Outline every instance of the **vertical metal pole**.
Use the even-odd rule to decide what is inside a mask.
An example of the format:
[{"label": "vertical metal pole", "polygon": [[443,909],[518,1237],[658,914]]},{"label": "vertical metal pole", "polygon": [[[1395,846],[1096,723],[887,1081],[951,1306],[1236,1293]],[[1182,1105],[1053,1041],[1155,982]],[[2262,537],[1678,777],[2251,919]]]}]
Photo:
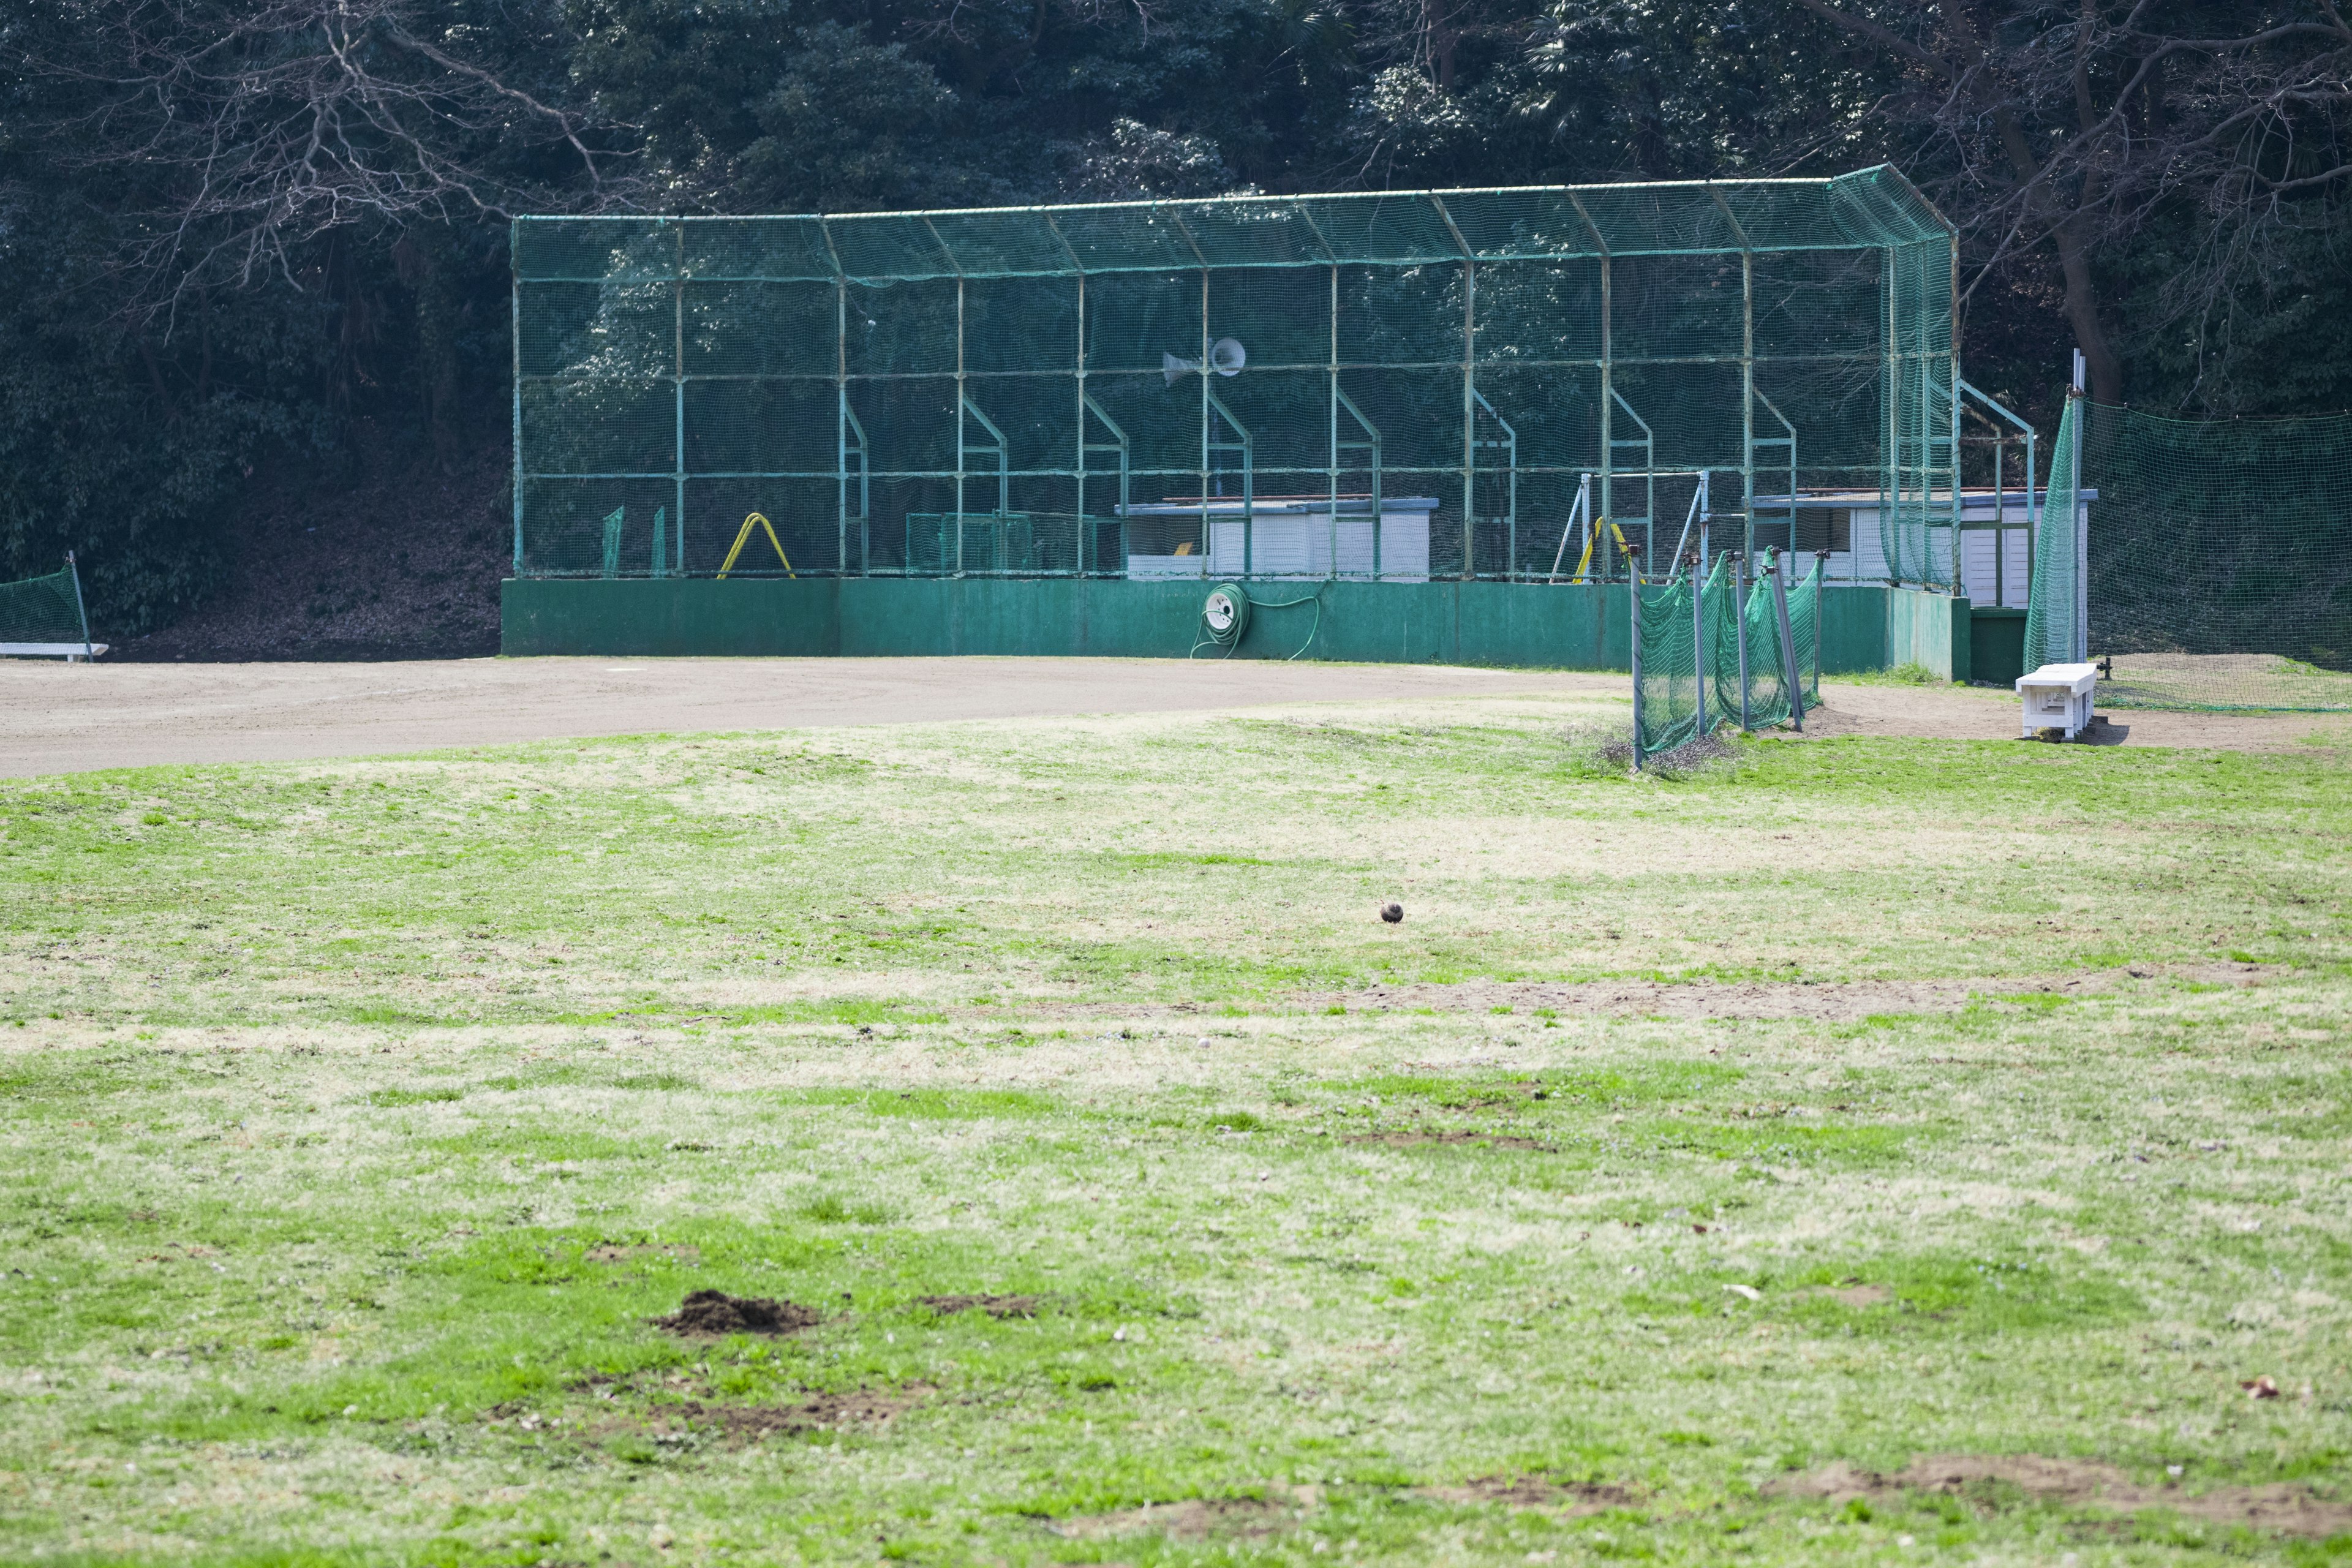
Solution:
[{"label": "vertical metal pole", "polygon": [[1076,478],[1075,512],[1078,534],[1077,568],[1081,579],[1088,575],[1088,557],[1093,530],[1088,521],[1086,487],[1087,469],[1088,411],[1087,405],[1085,328],[1086,324],[1086,277],[1082,271],[1077,276],[1077,316],[1076,376]]},{"label": "vertical metal pole", "polygon": [[955,391],[956,396],[955,421],[956,452],[955,504],[952,516],[955,531],[955,576],[964,576],[964,559],[967,413],[965,396],[965,292],[963,277],[959,272],[956,295],[957,315]]},{"label": "vertical metal pole", "polygon": [[[1329,508],[1328,519],[1329,553],[1328,578],[1338,579],[1338,518],[1339,489],[1339,268],[1335,262],[1329,272],[1328,374],[1329,456],[1330,466],[1328,473]],[[1370,526],[1377,536],[1381,521],[1375,514]]]},{"label": "vertical metal pole", "polygon": [[1632,745],[1633,767],[1635,772],[1642,772],[1643,758],[1643,712],[1641,605],[1638,572],[1629,571],[1629,604],[1631,615],[1629,626],[1630,659],[1633,691],[1633,724]]},{"label": "vertical metal pole", "polygon": [[1475,401],[1475,263],[1466,253],[1464,260],[1463,413],[1464,423],[1463,475],[1464,579],[1472,580],[1476,576],[1475,490],[1476,421]]},{"label": "vertical metal pole", "polygon": [[[674,286],[675,416],[674,442],[674,516],[677,519],[681,542],[685,512],[686,454],[686,415],[684,396],[686,372],[683,352],[683,303],[686,271],[684,249],[685,228],[682,220],[677,223],[677,272]],[[678,564],[683,574],[683,558]]]},{"label": "vertical metal pole", "polygon": [[[1782,667],[1792,723],[1798,732],[1802,733],[1803,703],[1785,590],[1785,556],[1778,556],[1771,562],[1772,589],[1782,653]],[[1818,625],[1815,640],[1818,646]]]},{"label": "vertical metal pole", "polygon": [[1706,703],[1706,677],[1707,662],[1705,616],[1705,584],[1694,567],[1691,571],[1690,584],[1693,605],[1693,649],[1695,710],[1696,726],[1694,739],[1703,737],[1710,731]]},{"label": "vertical metal pole", "polygon": [[510,276],[511,425],[513,468],[511,500],[513,539],[513,571],[518,579],[522,575],[524,564],[525,459],[522,435],[520,289],[519,219],[509,228]]},{"label": "vertical metal pole", "polygon": [[67,559],[74,587],[78,616],[81,628],[84,646],[84,661],[88,662],[95,657],[90,637],[83,591],[79,581],[76,553],[68,550]]},{"label": "vertical metal pole", "polygon": [[[1756,506],[1754,446],[1754,400],[1753,266],[1752,252],[1741,250],[1742,273],[1743,342],[1741,363],[1742,406],[1743,558],[1751,558],[1755,550]],[[1792,544],[1795,498],[1792,487],[1789,499]]]},{"label": "vertical metal pole", "polygon": [[1210,275],[1203,259],[1201,279],[1201,331],[1198,343],[1200,392],[1201,472],[1200,476],[1202,572],[1204,577],[1213,574],[1213,538],[1210,509],[1211,445],[1213,432],[1209,377],[1212,373],[1209,362]]},{"label": "vertical metal pole", "polygon": [[1887,580],[1900,585],[1899,545],[1900,426],[1900,377],[1895,247],[1888,247],[1883,250],[1885,302],[1884,387],[1885,440],[1882,454],[1882,489],[1878,516],[1881,539],[1882,570]]},{"label": "vertical metal pole", "polygon": [[1600,259],[1601,303],[1601,354],[1600,375],[1601,494],[1597,518],[1588,514],[1595,535],[1597,580],[1606,581],[1611,521],[1613,516],[1613,403],[1612,304],[1612,258],[1604,253]]},{"label": "vertical metal pole", "polygon": [[836,406],[837,567],[840,574],[847,575],[846,542],[847,508],[846,440],[847,424],[845,354],[845,279],[836,278]]},{"label": "vertical metal pole", "polygon": [[2087,400],[2077,397],[2078,421],[2071,458],[2070,488],[2074,514],[2070,521],[2074,544],[2074,662],[2087,662],[2087,584],[2088,549],[2087,508],[2081,499],[2082,452],[2087,436]]},{"label": "vertical metal pole", "polygon": [[1745,572],[1748,557],[1743,555],[1734,558],[1734,582],[1733,616],[1737,635],[1737,649],[1738,665],[1740,723],[1743,733],[1753,731],[1750,696],[1751,679],[1745,616],[1746,586]]}]

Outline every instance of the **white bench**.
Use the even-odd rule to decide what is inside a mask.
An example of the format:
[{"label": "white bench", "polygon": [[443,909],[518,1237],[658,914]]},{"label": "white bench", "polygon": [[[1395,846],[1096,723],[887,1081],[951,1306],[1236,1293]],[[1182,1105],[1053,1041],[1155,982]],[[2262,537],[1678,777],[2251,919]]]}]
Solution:
[{"label": "white bench", "polygon": [[2015,687],[2021,702],[2021,738],[2032,738],[2042,729],[2060,728],[2068,741],[2092,723],[2097,666],[2088,663],[2044,665],[2016,680]]},{"label": "white bench", "polygon": [[86,644],[79,642],[0,642],[0,657],[16,658],[61,658],[72,663],[109,652],[110,645],[97,643]]}]

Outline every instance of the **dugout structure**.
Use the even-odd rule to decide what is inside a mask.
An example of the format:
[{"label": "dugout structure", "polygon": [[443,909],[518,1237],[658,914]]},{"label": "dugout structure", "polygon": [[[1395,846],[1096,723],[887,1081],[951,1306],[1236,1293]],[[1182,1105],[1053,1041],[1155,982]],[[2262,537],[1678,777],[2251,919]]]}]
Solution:
[{"label": "dugout structure", "polygon": [[1627,545],[1654,571],[1700,549],[1830,553],[1824,494],[1873,498],[1885,578],[1920,584],[1953,580],[1960,387],[1953,335],[1952,229],[1899,174],[1882,166],[1835,178],[1286,196],[927,212],[710,218],[521,217],[514,224],[514,574],[616,578],[719,574],[1625,580]]}]

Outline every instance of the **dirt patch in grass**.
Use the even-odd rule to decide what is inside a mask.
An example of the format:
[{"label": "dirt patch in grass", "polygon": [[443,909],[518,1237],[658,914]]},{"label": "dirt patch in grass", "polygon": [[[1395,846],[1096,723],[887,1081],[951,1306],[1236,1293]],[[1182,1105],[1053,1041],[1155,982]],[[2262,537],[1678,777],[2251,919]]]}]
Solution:
[{"label": "dirt patch in grass", "polygon": [[1290,1527],[1302,1516],[1321,1504],[1320,1488],[1312,1486],[1270,1487],[1266,1498],[1189,1499],[1169,1503],[1147,1503],[1138,1508],[1100,1515],[1074,1517],[1051,1523],[1055,1532],[1068,1538],[1091,1540],[1150,1531],[1176,1540],[1197,1541],[1214,1536],[1264,1539]]},{"label": "dirt patch in grass", "polygon": [[1034,1295],[963,1294],[919,1297],[919,1302],[940,1315],[950,1315],[973,1310],[981,1310],[996,1319],[1029,1318],[1036,1316],[1038,1298]]},{"label": "dirt patch in grass", "polygon": [[1556,1145],[1534,1138],[1485,1132],[1474,1130],[1451,1130],[1444,1131],[1401,1131],[1354,1135],[1344,1140],[1348,1144],[1400,1147],[1474,1144],[1500,1148],[1541,1152],[1554,1152]]},{"label": "dirt patch in grass", "polygon": [[1854,1469],[1842,1462],[1766,1484],[1766,1495],[1822,1499],[1834,1502],[1928,1491],[1971,1496],[1997,1506],[2000,1488],[2011,1488],[2041,1500],[2126,1510],[2158,1509],[2211,1522],[2319,1539],[2352,1531],[2352,1505],[2323,1500],[2303,1487],[2282,1483],[2248,1487],[2222,1487],[2194,1493],[2176,1485],[2152,1486],[2135,1482],[2123,1469],[2101,1461],[2029,1456],[1932,1455],[1916,1458],[1904,1470],[1889,1475]]},{"label": "dirt patch in grass", "polygon": [[[2124,974],[2120,971],[2051,979],[1978,979],[1826,983],[1610,980],[1580,983],[1470,981],[1444,984],[1378,986],[1328,1002],[1365,1012],[1428,1009],[1443,1013],[1492,1013],[1505,1007],[1517,1014],[1544,1007],[1558,1012],[1688,1018],[1782,1019],[1857,1022],[1874,1016],[1958,1012],[1977,997],[2031,993],[2082,994],[2107,989]],[[2249,984],[2252,966],[2231,965],[2230,979]],[[2200,973],[2182,977],[2208,980],[2199,965]],[[2157,966],[2141,966],[2153,975]]]},{"label": "dirt patch in grass", "polygon": [[656,1431],[683,1431],[717,1438],[729,1445],[744,1445],[772,1435],[791,1435],[886,1425],[934,1391],[930,1384],[915,1383],[887,1390],[864,1390],[846,1393],[812,1393],[793,1405],[749,1405],[688,1400],[654,1405],[647,1414]]},{"label": "dirt patch in grass", "polygon": [[618,1262],[645,1258],[664,1257],[683,1262],[698,1262],[701,1257],[698,1247],[682,1244],[625,1244],[605,1243],[591,1247],[583,1255],[584,1260],[593,1262]]},{"label": "dirt patch in grass", "polygon": [[717,1289],[703,1289],[688,1294],[676,1313],[652,1320],[656,1327],[686,1337],[721,1337],[733,1334],[782,1335],[796,1332],[824,1321],[815,1310],[783,1300],[736,1297]]},{"label": "dirt patch in grass", "polygon": [[1516,1508],[1546,1510],[1568,1516],[1586,1515],[1633,1504],[1633,1495],[1622,1486],[1594,1483],[1561,1483],[1539,1475],[1477,1478],[1456,1485],[1416,1488],[1420,1495],[1444,1501],[1464,1504],[1499,1504]]}]

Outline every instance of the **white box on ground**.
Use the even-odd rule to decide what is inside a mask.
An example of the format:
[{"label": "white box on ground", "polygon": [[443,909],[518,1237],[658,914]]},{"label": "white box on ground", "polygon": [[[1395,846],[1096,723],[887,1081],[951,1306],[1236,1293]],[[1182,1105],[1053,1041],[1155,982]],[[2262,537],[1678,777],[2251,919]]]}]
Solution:
[{"label": "white box on ground", "polygon": [[2091,663],[2046,664],[2015,681],[2022,710],[2022,738],[2032,738],[2041,729],[2059,728],[2069,741],[2092,722],[2097,667]]}]

